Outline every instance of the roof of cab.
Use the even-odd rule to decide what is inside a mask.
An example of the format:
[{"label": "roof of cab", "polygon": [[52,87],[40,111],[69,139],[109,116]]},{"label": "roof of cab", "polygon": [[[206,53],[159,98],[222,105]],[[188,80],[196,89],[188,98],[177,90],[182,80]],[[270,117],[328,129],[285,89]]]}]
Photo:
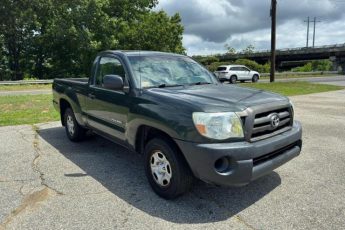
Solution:
[{"label": "roof of cab", "polygon": [[172,53],[164,52],[154,51],[150,51],[132,50],[108,50],[100,53],[100,54],[105,53],[122,54],[128,56],[164,56],[185,56],[183,55]]}]

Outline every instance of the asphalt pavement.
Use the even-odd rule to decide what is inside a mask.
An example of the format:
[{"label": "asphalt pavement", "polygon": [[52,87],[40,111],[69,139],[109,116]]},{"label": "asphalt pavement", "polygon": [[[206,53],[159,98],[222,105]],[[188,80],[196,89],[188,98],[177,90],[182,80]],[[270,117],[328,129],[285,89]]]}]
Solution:
[{"label": "asphalt pavement", "polygon": [[90,136],[86,141],[79,143],[71,143],[66,137],[65,132],[58,122],[34,125],[0,127],[0,229],[265,229],[344,229],[345,223],[345,138],[345,90],[310,95],[291,97],[295,107],[296,119],[301,121],[304,129],[303,138],[304,145],[301,155],[264,177],[244,187],[236,188],[219,188],[198,181],[191,192],[173,201],[167,201],[156,196],[149,186],[144,174],[142,157],[100,137]]}]

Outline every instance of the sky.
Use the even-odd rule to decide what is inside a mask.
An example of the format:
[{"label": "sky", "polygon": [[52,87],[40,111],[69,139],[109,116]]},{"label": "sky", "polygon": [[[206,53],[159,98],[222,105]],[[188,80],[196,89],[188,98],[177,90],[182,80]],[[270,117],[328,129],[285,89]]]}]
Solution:
[{"label": "sky", "polygon": [[[204,55],[226,53],[226,44],[240,51],[249,45],[254,45],[256,50],[261,50],[270,49],[271,28],[270,7],[271,0],[161,0],[155,10],[165,10],[170,16],[178,12],[181,16],[183,25],[185,29],[183,39],[183,43],[188,55]],[[316,23],[316,33],[315,46],[337,44],[341,44],[345,43],[345,0],[278,0],[277,11],[277,49],[287,48],[306,47],[307,25],[306,21],[308,16],[313,20],[316,16],[318,21],[322,21]],[[310,23],[310,39],[309,44],[312,44],[313,32],[313,23]]]}]

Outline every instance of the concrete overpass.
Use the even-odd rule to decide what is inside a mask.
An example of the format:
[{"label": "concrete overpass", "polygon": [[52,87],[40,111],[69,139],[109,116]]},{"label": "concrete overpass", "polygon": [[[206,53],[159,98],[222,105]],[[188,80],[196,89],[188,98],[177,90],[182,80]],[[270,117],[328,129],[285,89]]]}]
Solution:
[{"label": "concrete overpass", "polygon": [[[290,67],[301,65],[303,63],[308,61],[315,60],[329,59],[333,64],[333,70],[336,71],[343,70],[341,71],[345,72],[345,43],[343,44],[326,46],[322,46],[313,48],[309,48],[303,47],[304,48],[285,49],[277,50],[277,58],[276,56],[277,64],[276,62],[278,68],[282,68],[287,65]],[[261,64],[267,63],[270,59],[270,49],[265,51],[261,51],[250,54],[243,53],[233,54],[228,54],[217,56],[222,61],[233,61],[244,58],[248,59],[253,60]]]}]

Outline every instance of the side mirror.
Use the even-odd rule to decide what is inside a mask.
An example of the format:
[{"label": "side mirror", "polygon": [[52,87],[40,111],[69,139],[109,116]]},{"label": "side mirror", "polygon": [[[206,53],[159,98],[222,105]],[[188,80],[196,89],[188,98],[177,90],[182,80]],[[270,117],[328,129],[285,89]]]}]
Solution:
[{"label": "side mirror", "polygon": [[103,86],[105,89],[114,90],[122,90],[124,87],[124,83],[122,77],[117,75],[105,75],[103,79]]}]

